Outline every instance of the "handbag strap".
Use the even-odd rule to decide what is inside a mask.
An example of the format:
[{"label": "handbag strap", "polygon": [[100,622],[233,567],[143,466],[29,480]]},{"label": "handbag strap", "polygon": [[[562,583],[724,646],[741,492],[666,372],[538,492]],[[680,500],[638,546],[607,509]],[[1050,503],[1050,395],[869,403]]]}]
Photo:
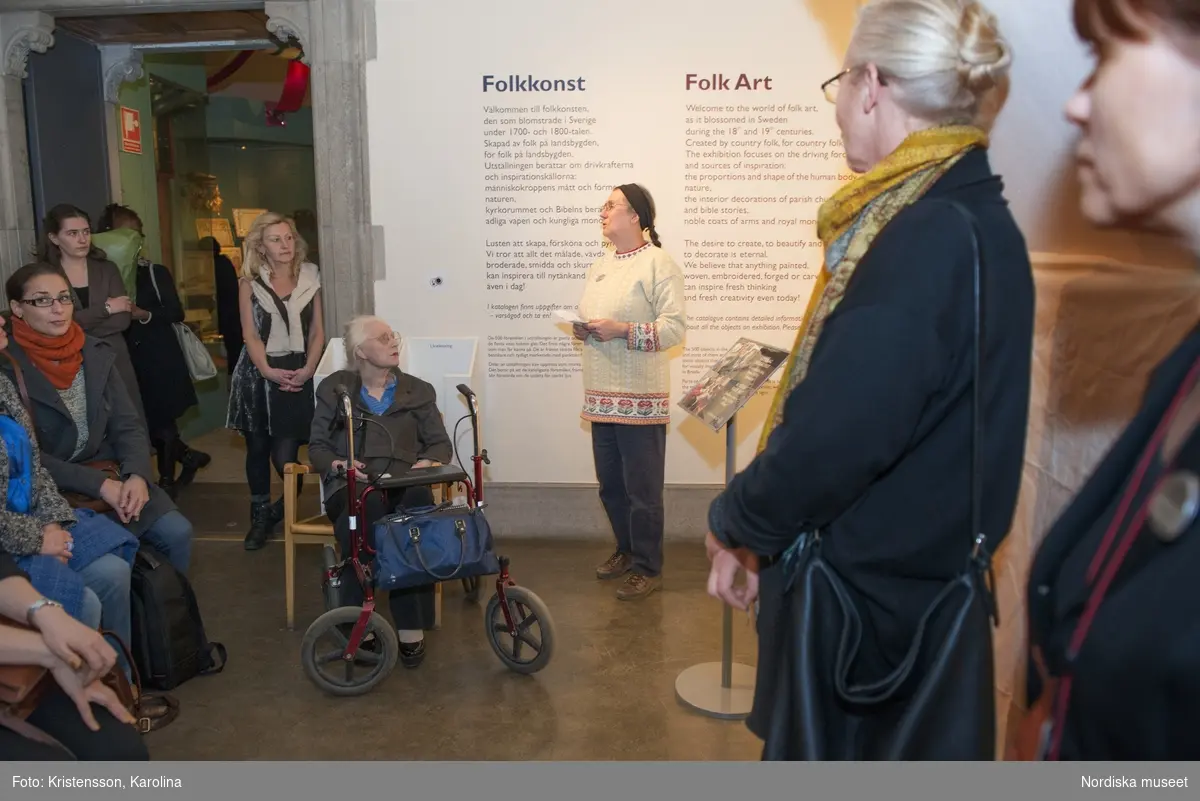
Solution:
[{"label": "handbag strap", "polygon": [[36,421],[34,415],[33,406],[29,398],[26,382],[25,382],[22,369],[14,357],[6,350],[0,352],[8,361],[12,367],[14,377],[22,404],[30,418],[31,424],[36,427]]},{"label": "handbag strap", "polygon": [[[994,587],[994,580],[987,536],[983,525],[982,504],[984,467],[983,462],[984,431],[983,398],[983,373],[985,365],[985,290],[983,258],[977,217],[961,203],[952,199],[947,202],[961,214],[968,226],[972,252],[972,295],[973,317],[972,348],[972,411],[970,501],[970,521],[973,543],[970,560],[974,568],[986,573]],[[989,613],[995,625],[999,625],[999,610],[992,593],[984,591]]]},{"label": "handbag strap", "polygon": [[161,294],[156,281],[154,265],[152,263],[147,267],[149,274],[155,293],[160,305],[162,304]]}]

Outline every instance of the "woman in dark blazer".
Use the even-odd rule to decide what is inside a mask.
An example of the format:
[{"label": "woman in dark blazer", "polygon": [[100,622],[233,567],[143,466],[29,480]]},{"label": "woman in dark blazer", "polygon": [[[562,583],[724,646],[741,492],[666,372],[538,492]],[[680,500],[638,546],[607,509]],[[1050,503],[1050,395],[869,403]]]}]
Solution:
[{"label": "woman in dark blazer", "polygon": [[[374,316],[358,316],[347,325],[345,339],[347,362],[354,367],[325,377],[318,388],[308,456],[323,480],[326,512],[334,525],[343,554],[348,553],[351,546],[345,473],[348,449],[346,429],[333,427],[339,401],[335,389],[345,385],[353,400],[358,423],[355,429],[356,466],[350,466],[373,476],[386,471],[394,475],[451,461],[454,452],[436,401],[436,392],[431,384],[398,370],[400,339],[387,322]],[[400,659],[406,667],[418,667],[425,655],[423,632],[434,627],[434,584],[390,592],[389,603],[400,644]],[[403,503],[410,508],[433,504],[432,488],[423,486],[373,493],[368,498],[364,519],[368,532],[373,532],[373,522]],[[344,603],[354,606],[361,602],[361,589],[352,577]]]},{"label": "woman in dark blazer", "polygon": [[[883,752],[914,685],[926,675],[918,665],[909,684],[886,702],[867,709],[850,708],[833,696],[820,699],[823,724],[801,725],[807,688],[797,683],[794,599],[788,594],[789,561],[779,558],[809,532],[821,532],[821,555],[843,580],[863,627],[848,681],[863,688],[882,683],[903,661],[933,600],[968,566],[975,539],[971,517],[972,391],[979,380],[984,410],[982,530],[993,553],[1012,523],[1023,466],[1033,333],[1034,291],[1029,255],[989,160],[982,110],[1005,75],[1011,58],[991,16],[979,4],[937,0],[915,4],[882,0],[862,8],[842,72],[826,82],[851,169],[860,175],[822,204],[817,225],[826,259],[765,429],[760,452],[709,508],[710,593],[744,610],[758,598],[761,571],[758,678],[749,726],[766,741],[766,759],[867,759]],[[963,624],[976,648],[954,674],[954,683],[978,692],[952,729],[925,733],[924,759],[993,759],[995,747],[991,639],[988,617],[981,613]],[[976,219],[982,253],[986,357],[980,376],[974,371],[974,254],[969,223],[950,203],[961,203]],[[833,673],[837,656],[832,642],[813,669]],[[936,649],[944,635],[935,629],[925,645]],[[841,619],[826,601],[823,620]],[[733,581],[742,570],[749,573],[745,587]]]},{"label": "woman in dark blazer", "polygon": [[[1026,694],[1034,710],[1018,729],[1011,758],[1083,761],[1179,761],[1200,759],[1200,623],[1200,516],[1200,327],[1196,327],[1152,373],[1139,410],[1073,501],[1048,532],[1032,563],[1028,588],[1029,632],[1031,648]],[[1168,232],[1200,259],[1200,228],[1194,210],[1200,206],[1200,106],[1194,101],[1200,91],[1200,20],[1194,3],[1118,3],[1107,0],[1075,0],[1075,26],[1096,57],[1096,65],[1067,105],[1067,116],[1081,131],[1077,154],[1083,214],[1097,227]]]},{"label": "woman in dark blazer", "polygon": [[[27,302],[34,296],[69,297],[69,288],[59,268],[45,263],[33,263],[20,268],[5,282],[12,315],[9,353],[23,369],[44,464],[62,493],[106,502],[112,509],[106,513],[163,553],[176,569],[185,574],[190,563],[192,527],[167,494],[153,483],[147,436],[117,370],[117,355],[108,341],[87,337],[72,319],[72,307],[59,303],[42,308]],[[112,460],[120,471],[114,476],[88,463]]]},{"label": "woman in dark blazer", "polygon": [[[184,313],[172,275],[165,266],[138,257],[135,270],[135,301],[132,312],[133,322],[125,332],[131,360],[137,377],[151,441],[157,453],[159,485],[174,499],[177,490],[191,484],[197,471],[211,463],[211,455],[190,448],[181,438],[177,421],[188,409],[198,404],[198,397],[181,347],[173,326],[184,321]],[[99,225],[102,231],[126,227],[142,233],[142,221],[134,209],[111,203],[105,210]],[[177,461],[183,467],[177,479],[174,471]]]},{"label": "woman in dark blazer", "polygon": [[118,269],[91,241],[91,220],[86,212],[69,204],[59,204],[48,212],[43,223],[43,233],[38,245],[38,260],[60,267],[67,278],[75,298],[75,321],[89,336],[104,340],[112,346],[117,370],[125,385],[138,419],[145,425],[145,415],[137,380],[123,335],[131,323],[133,303],[125,287]]}]

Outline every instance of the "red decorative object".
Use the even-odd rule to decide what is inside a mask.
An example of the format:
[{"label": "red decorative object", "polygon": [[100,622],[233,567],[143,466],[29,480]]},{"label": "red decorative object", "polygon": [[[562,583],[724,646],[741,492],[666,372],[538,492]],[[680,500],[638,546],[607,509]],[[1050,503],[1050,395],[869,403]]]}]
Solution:
[{"label": "red decorative object", "polygon": [[267,124],[274,126],[286,126],[285,114],[297,111],[301,106],[309,88],[310,68],[297,59],[288,63],[288,68],[279,100],[274,103],[269,102],[265,104],[265,113]]}]

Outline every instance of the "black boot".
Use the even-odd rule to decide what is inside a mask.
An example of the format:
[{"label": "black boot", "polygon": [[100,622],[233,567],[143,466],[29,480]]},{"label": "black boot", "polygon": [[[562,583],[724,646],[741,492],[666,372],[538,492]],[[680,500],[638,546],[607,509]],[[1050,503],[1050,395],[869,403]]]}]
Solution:
[{"label": "black boot", "polygon": [[270,521],[270,502],[264,501],[251,501],[251,527],[244,540],[244,550],[257,550],[263,548],[270,537],[274,526]]},{"label": "black boot", "polygon": [[155,444],[157,459],[157,466],[159,474],[158,486],[166,492],[170,498],[175,499],[178,492],[178,487],[175,477],[176,447],[178,440],[160,440]]},{"label": "black boot", "polygon": [[179,486],[186,487],[193,481],[197,472],[211,463],[211,458],[209,454],[192,449],[180,439],[176,439],[175,454],[182,468],[178,480]]}]

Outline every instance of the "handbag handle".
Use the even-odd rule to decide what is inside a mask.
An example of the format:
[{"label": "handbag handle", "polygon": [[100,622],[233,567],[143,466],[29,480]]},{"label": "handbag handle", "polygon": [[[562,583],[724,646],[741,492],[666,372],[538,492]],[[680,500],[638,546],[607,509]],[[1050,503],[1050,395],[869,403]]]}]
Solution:
[{"label": "handbag handle", "polygon": [[6,350],[0,352],[3,356],[10,364],[13,370],[14,379],[23,405],[30,418],[31,425],[36,426],[36,422],[34,415],[33,407],[28,395],[27,386],[23,374],[22,368],[13,356]]},{"label": "handbag handle", "polygon": [[[994,587],[994,580],[990,555],[987,550],[987,534],[983,531],[982,508],[984,422],[983,417],[983,385],[985,326],[985,291],[983,258],[977,217],[960,202],[950,199],[947,203],[961,214],[968,226],[971,241],[973,268],[973,335],[972,360],[973,364],[970,498],[970,520],[973,542],[970,560],[974,566],[985,570]],[[991,592],[983,592],[993,624],[999,626],[999,608]]]}]

